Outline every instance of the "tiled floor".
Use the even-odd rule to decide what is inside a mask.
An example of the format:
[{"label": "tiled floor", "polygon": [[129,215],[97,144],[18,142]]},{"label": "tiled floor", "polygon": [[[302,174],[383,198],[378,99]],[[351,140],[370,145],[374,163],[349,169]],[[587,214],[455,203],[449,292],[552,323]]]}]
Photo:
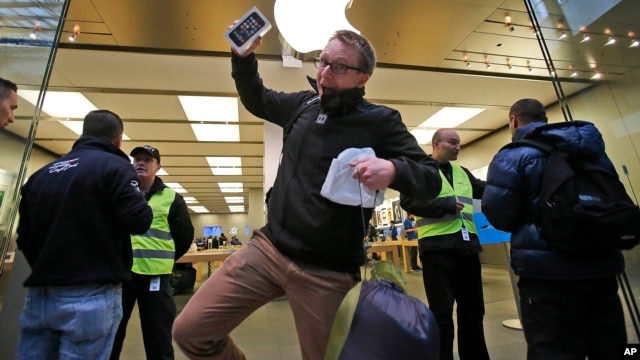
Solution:
[{"label": "tiled floor", "polygon": [[[277,300],[269,303],[257,311],[241,324],[231,335],[241,348],[249,360],[296,360],[301,358],[292,315],[286,300]],[[491,359],[496,360],[526,359],[526,345],[522,331],[505,327],[501,322],[518,317],[508,270],[505,266],[483,265],[483,281],[486,312],[484,322],[486,339]],[[145,359],[140,329],[137,314],[133,314],[130,323],[122,355],[123,360]],[[406,274],[409,294],[427,303],[420,271]],[[191,295],[176,295],[175,298],[179,312],[184,306]],[[628,318],[628,332],[629,342],[639,342]],[[175,345],[177,359],[187,359]],[[639,290],[634,287],[634,294],[640,294]],[[628,272],[632,264],[627,263]]]}]

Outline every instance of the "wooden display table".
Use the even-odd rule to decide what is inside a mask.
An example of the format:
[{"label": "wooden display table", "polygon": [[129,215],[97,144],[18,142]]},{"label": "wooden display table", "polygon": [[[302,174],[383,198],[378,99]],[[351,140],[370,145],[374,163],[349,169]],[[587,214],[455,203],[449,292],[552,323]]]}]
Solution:
[{"label": "wooden display table", "polygon": [[176,261],[176,263],[196,263],[196,281],[200,281],[202,274],[202,263],[207,261],[208,265],[208,276],[212,275],[211,274],[211,261],[223,261],[227,259],[234,251],[240,248],[240,246],[236,247],[232,247],[227,249],[213,249],[194,252],[188,252]]},{"label": "wooden display table", "polygon": [[398,241],[388,242],[369,242],[370,247],[367,248],[367,253],[378,252],[381,254],[381,260],[387,260],[387,255],[389,255],[389,260],[400,270],[398,247],[401,243]]},{"label": "wooden display table", "polygon": [[[402,240],[401,242],[403,254],[404,272],[408,273],[412,272],[411,268],[410,259],[410,251],[411,247],[418,247],[418,241],[417,239],[415,240]],[[419,267],[421,265],[419,256],[417,256],[417,263]]]}]

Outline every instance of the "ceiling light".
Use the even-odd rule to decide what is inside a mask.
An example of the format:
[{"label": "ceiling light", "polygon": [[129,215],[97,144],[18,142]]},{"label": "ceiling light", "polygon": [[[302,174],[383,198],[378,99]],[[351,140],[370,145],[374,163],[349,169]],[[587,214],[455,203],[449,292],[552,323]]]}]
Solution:
[{"label": "ceiling light", "polygon": [[237,205],[228,206],[228,207],[231,212],[245,212],[245,208],[244,205],[239,206]]},{"label": "ceiling light", "polygon": [[210,212],[206,207],[202,206],[188,206],[191,210],[197,213],[208,213]]},{"label": "ceiling light", "polygon": [[244,197],[240,196],[235,196],[237,197],[224,197],[225,201],[229,204],[240,203],[244,203]]},{"label": "ceiling light", "polygon": [[562,31],[558,39],[561,39],[559,40],[566,38],[566,36],[567,36],[565,31]]},{"label": "ceiling light", "polygon": [[512,32],[516,29],[512,26],[512,21],[511,17],[507,15],[506,17],[505,15],[505,24],[509,31]]},{"label": "ceiling light", "polygon": [[213,121],[234,122],[238,122],[239,117],[238,112],[238,97],[218,97],[196,96],[177,96],[185,113],[185,114],[189,121]]},{"label": "ceiling light", "polygon": [[232,142],[239,142],[240,140],[239,125],[208,124],[191,124],[194,135],[198,141],[209,141]]},{"label": "ceiling light", "polygon": [[448,107],[444,107],[419,125],[418,128],[454,128],[472,118],[485,110],[481,108],[470,108]]},{"label": "ceiling light", "polygon": [[417,129],[415,129],[410,131],[410,132],[416,139],[419,145],[420,144],[425,145],[431,142],[432,139],[434,134],[435,134],[435,130]]},{"label": "ceiling light", "polygon": [[631,39],[631,44],[630,42],[629,48],[639,47],[638,46],[640,45],[640,41],[637,39]]},{"label": "ceiling light", "polygon": [[235,193],[242,192],[244,191],[242,182],[219,182],[218,185],[220,189],[221,192],[228,193]]},{"label": "ceiling light", "polygon": [[471,63],[467,61],[466,63],[466,67],[470,68],[471,67]]},{"label": "ceiling light", "polygon": [[240,157],[206,157],[207,162],[211,168],[213,175],[242,175],[242,165]]},{"label": "ceiling light", "polygon": [[[97,109],[83,94],[75,92],[66,92],[48,91],[44,93],[44,101],[41,110],[51,117],[64,118],[84,118],[89,112]],[[21,90],[19,92],[19,96],[23,98],[33,105],[37,107],[38,96],[41,94],[39,90]]]},{"label": "ceiling light", "polygon": [[608,40],[605,44],[605,46],[611,45],[616,43],[616,39],[612,36],[609,36]]},{"label": "ceiling light", "polygon": [[591,79],[596,80],[601,78],[601,74],[599,72],[595,72],[593,76],[592,75]]},{"label": "ceiling light", "polygon": [[187,190],[183,188],[181,184],[179,183],[167,183],[165,182],[164,184],[171,189],[178,193],[187,193]]},{"label": "ceiling light", "polygon": [[577,76],[577,72],[574,67],[575,66],[571,65],[569,66],[570,76],[573,77]]},{"label": "ceiling light", "polygon": [[195,204],[199,203],[195,197],[184,196],[183,198],[185,202],[185,203],[190,204]]},{"label": "ceiling light", "polygon": [[34,29],[29,35],[30,38],[33,39],[37,39],[37,37],[38,31]]},{"label": "ceiling light", "polygon": [[583,32],[583,39],[580,41],[581,43],[586,42],[590,40],[590,36],[587,32]]}]

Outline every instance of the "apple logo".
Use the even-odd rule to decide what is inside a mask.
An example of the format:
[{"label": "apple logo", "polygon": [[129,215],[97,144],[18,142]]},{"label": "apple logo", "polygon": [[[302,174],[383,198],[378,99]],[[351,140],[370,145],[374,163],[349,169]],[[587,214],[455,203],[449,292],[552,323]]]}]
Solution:
[{"label": "apple logo", "polygon": [[276,0],[274,8],[275,21],[279,31],[279,39],[282,45],[292,56],[303,60],[313,56],[312,52],[322,50],[331,36],[337,30],[349,30],[360,33],[357,29],[350,25],[346,17],[346,10],[350,8],[353,0]]}]

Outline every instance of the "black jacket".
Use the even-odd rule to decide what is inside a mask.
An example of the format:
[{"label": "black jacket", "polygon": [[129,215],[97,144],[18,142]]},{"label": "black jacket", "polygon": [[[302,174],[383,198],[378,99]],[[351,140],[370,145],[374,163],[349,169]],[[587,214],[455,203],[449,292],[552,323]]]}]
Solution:
[{"label": "black jacket", "polygon": [[[175,198],[169,210],[168,219],[171,235],[175,244],[175,260],[179,259],[182,256],[188,251],[194,237],[194,228],[192,224],[184,198],[177,192]],[[167,187],[160,178],[156,176],[154,182],[145,197],[148,200],[155,194],[162,191]]]},{"label": "black jacket", "polygon": [[23,284],[28,287],[79,285],[89,283],[117,283],[129,280],[132,263],[132,252],[130,234],[147,232],[152,220],[152,211],[139,189],[138,177],[126,154],[109,142],[98,138],[80,137],[69,153],[35,172],[21,189],[22,197],[19,207],[20,213],[17,242],[33,271]]},{"label": "black jacket", "polygon": [[[440,251],[470,254],[471,253],[480,253],[482,250],[477,234],[469,233],[470,237],[470,241],[463,240],[461,230],[455,233],[434,236],[419,239],[419,250],[421,254],[424,251]],[[456,210],[456,201],[454,197],[442,198],[438,198],[427,200],[418,200],[402,195],[400,196],[400,206],[412,214],[422,217],[433,218],[438,218],[450,214],[455,214]],[[486,185],[485,181],[475,178],[468,169],[462,167],[468,177],[471,184],[474,199],[481,199]],[[441,170],[450,183],[453,183],[452,178],[452,167],[450,163],[440,164]]]},{"label": "black jacket", "polygon": [[[324,94],[320,102],[306,105],[307,101],[318,95],[316,91],[305,91],[290,93],[279,92],[265,88],[257,71],[258,63],[252,54],[244,58],[232,56],[232,73],[240,98],[246,109],[256,116],[283,127],[290,121],[295,112],[304,109],[292,126],[284,145],[282,158],[268,204],[268,223],[261,229],[281,252],[295,261],[308,263],[327,269],[356,273],[364,258],[363,245],[365,222],[371,217],[372,209],[362,209],[358,206],[339,205],[321,196],[320,191],[332,162],[344,149],[372,147],[378,157],[392,161],[396,169],[396,177],[391,185],[397,191],[419,197],[428,198],[436,196],[440,190],[440,178],[434,161],[420,148],[414,136],[409,133],[396,110],[368,102],[363,97],[364,89],[353,89],[335,94]],[[327,115],[326,122],[316,121],[321,110]]]}]

